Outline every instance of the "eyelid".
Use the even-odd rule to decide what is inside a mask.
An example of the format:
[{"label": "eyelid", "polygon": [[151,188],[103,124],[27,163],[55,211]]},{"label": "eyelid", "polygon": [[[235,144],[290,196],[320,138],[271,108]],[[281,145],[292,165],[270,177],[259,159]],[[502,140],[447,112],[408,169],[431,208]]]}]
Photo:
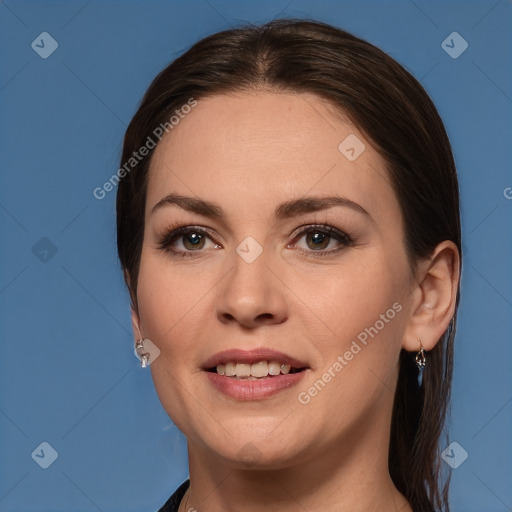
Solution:
[{"label": "eyelid", "polygon": [[[290,236],[294,240],[285,246],[288,248],[292,248],[300,252],[320,256],[326,254],[332,254],[354,244],[354,240],[348,233],[328,224],[313,223],[300,226],[294,230]],[[204,226],[180,223],[176,222],[167,225],[162,234],[158,236],[157,248],[175,255],[185,256],[196,256],[208,251],[202,250],[192,251],[176,250],[171,247],[173,241],[181,235],[193,232],[199,233],[207,237],[216,245],[215,249],[222,248],[222,244],[217,241],[217,237],[213,230]],[[340,246],[334,249],[318,250],[298,248],[295,246],[299,238],[312,231],[316,231],[338,240]]]},{"label": "eyelid", "polygon": [[194,225],[179,223],[172,223],[166,227],[161,235],[157,235],[158,240],[157,244],[157,248],[171,253],[175,255],[177,254],[182,255],[193,255],[195,252],[200,253],[205,251],[188,251],[176,250],[171,247],[172,242],[181,235],[193,232],[199,233],[207,237],[218,247],[223,247],[216,239],[212,230],[204,226]]},{"label": "eyelid", "polygon": [[309,224],[303,225],[296,229],[290,236],[294,238],[314,230],[330,235],[335,235],[339,238],[347,241],[348,242],[353,242],[353,238],[349,234],[342,230],[328,224],[318,224]]},{"label": "eyelid", "polygon": [[[299,227],[292,235],[294,241],[287,245],[287,248],[290,248],[308,256],[319,257],[336,254],[346,248],[354,245],[355,240],[346,232],[327,224],[310,224]],[[320,232],[339,241],[339,246],[333,249],[324,249],[320,250],[304,249],[296,246],[298,240],[308,233],[313,231]]]}]

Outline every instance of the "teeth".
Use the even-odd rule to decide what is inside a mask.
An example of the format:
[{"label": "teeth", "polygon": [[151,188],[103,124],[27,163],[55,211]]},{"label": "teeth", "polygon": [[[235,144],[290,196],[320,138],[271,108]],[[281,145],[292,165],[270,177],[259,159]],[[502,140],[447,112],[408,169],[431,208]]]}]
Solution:
[{"label": "teeth", "polygon": [[[256,377],[266,377],[268,374],[268,364],[266,361],[262,361],[258,363],[256,363],[251,365],[250,372],[251,376]],[[238,373],[237,371],[237,375],[240,376]]]},{"label": "teeth", "polygon": [[235,372],[236,364],[231,362],[227,362],[225,366],[225,375],[229,377],[235,376]]},{"label": "teeth", "polygon": [[229,362],[225,364],[221,364],[217,365],[216,370],[219,375],[224,375],[228,377],[242,378],[252,380],[259,378],[265,378],[269,375],[274,376],[281,374],[288,374],[291,369],[291,365],[278,362],[274,360],[272,361],[262,361],[252,364]]},{"label": "teeth", "polygon": [[290,372],[291,366],[291,365],[287,364],[289,365],[282,364],[280,368],[282,374],[288,374]]},{"label": "teeth", "polygon": [[251,365],[249,364],[237,363],[236,365],[235,372],[236,376],[242,378],[249,377],[251,374]]},{"label": "teeth", "polygon": [[275,361],[271,361],[268,365],[268,370],[270,375],[274,375],[275,376],[280,374],[281,365],[279,362]]}]

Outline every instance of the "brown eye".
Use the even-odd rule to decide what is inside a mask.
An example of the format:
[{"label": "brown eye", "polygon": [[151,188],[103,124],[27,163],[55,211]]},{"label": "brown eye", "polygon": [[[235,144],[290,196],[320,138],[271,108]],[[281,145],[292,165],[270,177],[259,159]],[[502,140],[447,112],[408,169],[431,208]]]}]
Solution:
[{"label": "brown eye", "polygon": [[182,235],[182,242],[184,247],[188,250],[195,250],[202,249],[205,244],[205,237],[201,233],[195,232],[190,232]]},{"label": "brown eye", "polygon": [[331,237],[323,232],[313,231],[306,234],[306,242],[309,249],[316,250],[322,250],[326,248],[329,244]]},{"label": "brown eye", "polygon": [[182,226],[175,229],[171,229],[166,233],[162,234],[159,238],[158,248],[173,255],[188,256],[198,256],[212,249],[217,249],[222,247],[213,240],[213,235],[204,229],[192,226]]},{"label": "brown eye", "polygon": [[296,237],[294,242],[287,247],[297,249],[303,252],[308,252],[317,256],[323,255],[327,256],[332,255],[341,250],[354,244],[354,240],[349,235],[338,229],[328,225],[320,225],[318,226],[309,226],[301,231]]}]

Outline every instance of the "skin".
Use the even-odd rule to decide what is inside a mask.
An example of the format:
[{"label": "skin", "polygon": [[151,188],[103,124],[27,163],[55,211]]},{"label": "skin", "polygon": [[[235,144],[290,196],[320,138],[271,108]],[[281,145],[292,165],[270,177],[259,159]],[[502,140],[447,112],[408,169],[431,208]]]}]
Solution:
[{"label": "skin", "polygon": [[[191,486],[179,509],[214,512],[237,511],[412,511],[406,499],[396,490],[389,476],[387,462],[392,407],[401,349],[418,352],[420,338],[427,353],[441,337],[454,313],[459,264],[456,246],[450,242],[440,244],[429,259],[418,261],[416,269],[411,269],[404,249],[403,218],[382,158],[358,130],[341,114],[321,99],[309,94],[280,94],[262,91],[204,98],[156,148],[150,167],[143,245],[137,295],[138,311],[132,310],[135,339],[140,333],[159,347],[161,354],[150,366],[157,393],[167,413],[187,437]],[[219,351],[234,348],[271,347],[309,363],[304,379],[297,385],[266,399],[241,402],[222,394],[212,387],[201,368],[206,359]],[[307,405],[299,402],[297,394],[308,390],[349,348],[363,330],[374,325],[397,302],[402,308]],[[303,197],[335,196],[345,197],[363,207],[367,214],[342,205],[276,220],[273,213],[280,204]],[[206,227],[212,235],[199,250],[178,235],[171,247],[192,257],[183,257],[157,247],[171,223]],[[171,193],[216,203],[224,211],[221,220],[170,205],[151,211],[162,198]],[[331,237],[323,255],[299,228],[317,224],[333,226],[354,240],[348,246]],[[261,255],[250,265],[236,253],[236,247],[249,235],[264,249]],[[365,151],[354,161],[349,161],[337,147],[351,133],[365,144]]]}]

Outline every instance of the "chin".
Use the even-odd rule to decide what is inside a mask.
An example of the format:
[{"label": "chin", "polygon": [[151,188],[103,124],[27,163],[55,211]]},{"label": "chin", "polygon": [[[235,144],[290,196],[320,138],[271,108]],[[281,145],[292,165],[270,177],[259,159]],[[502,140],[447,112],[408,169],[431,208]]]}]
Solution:
[{"label": "chin", "polygon": [[207,443],[214,454],[223,459],[226,464],[238,469],[256,469],[261,470],[274,469],[278,469],[290,466],[302,459],[304,451],[304,442],[303,437],[300,445],[287,438],[285,439],[268,437],[266,433],[259,436],[246,434],[242,435],[225,438],[223,443],[219,444],[219,437],[212,443]]}]

